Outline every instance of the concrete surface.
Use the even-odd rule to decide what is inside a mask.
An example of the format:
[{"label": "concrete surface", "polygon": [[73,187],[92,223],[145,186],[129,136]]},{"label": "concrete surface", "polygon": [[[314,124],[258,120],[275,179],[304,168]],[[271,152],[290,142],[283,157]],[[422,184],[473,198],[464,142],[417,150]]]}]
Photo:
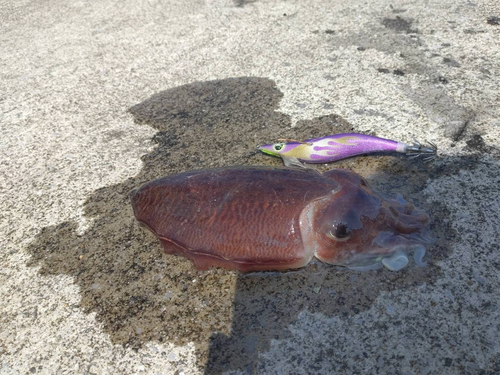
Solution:
[{"label": "concrete surface", "polygon": [[[500,236],[499,231],[500,153],[496,143],[500,136],[500,5],[496,0],[292,1],[173,0],[175,1],[4,1],[0,6],[0,374],[249,374],[500,374]],[[242,274],[218,269],[198,273],[186,259],[164,255],[155,239],[134,223],[127,193],[145,181],[188,169],[237,164],[280,165],[280,160],[255,153],[255,145],[281,138],[305,138],[355,130],[409,142],[412,136],[438,144],[442,156],[430,164],[395,156],[362,157],[337,164],[366,176],[375,188],[390,197],[400,192],[430,214],[437,243],[429,250],[427,268],[411,266],[396,274],[385,270],[359,273],[313,263],[299,272]]]}]

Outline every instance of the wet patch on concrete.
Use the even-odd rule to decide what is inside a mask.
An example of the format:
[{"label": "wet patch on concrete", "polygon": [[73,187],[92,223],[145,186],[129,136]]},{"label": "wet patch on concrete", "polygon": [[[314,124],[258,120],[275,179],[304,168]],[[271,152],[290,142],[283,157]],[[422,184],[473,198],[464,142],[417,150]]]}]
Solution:
[{"label": "wet patch on concrete", "polygon": [[442,59],[443,64],[444,64],[451,67],[459,68],[461,66],[460,63],[456,61],[457,60],[450,58],[446,57]]},{"label": "wet patch on concrete", "polygon": [[487,23],[490,25],[496,26],[500,25],[500,17],[496,16],[492,16],[487,18]]},{"label": "wet patch on concrete", "polygon": [[394,17],[396,18],[385,18],[382,20],[382,24],[387,28],[391,29],[399,33],[418,33],[418,29],[412,29],[412,25],[413,21],[412,19],[408,19],[398,16]]},{"label": "wet patch on concrete", "polygon": [[[392,71],[393,74],[397,76],[404,76],[405,74],[405,72],[399,69],[396,69]],[[384,68],[378,68],[377,71],[381,73],[385,73],[386,74],[392,72],[388,69]]]},{"label": "wet patch on concrete", "polygon": [[[134,220],[128,197],[131,190],[150,180],[186,170],[239,164],[282,165],[281,159],[262,155],[254,150],[258,144],[274,142],[279,138],[303,139],[337,133],[357,131],[348,121],[334,114],[300,122],[292,129],[290,116],[276,111],[282,94],[270,79],[242,77],[208,82],[199,82],[163,91],[129,109],[138,123],[154,127],[159,132],[153,137],[158,147],[142,158],[144,166],[138,175],[122,183],[97,190],[85,203],[85,215],[91,224],[86,233],[80,234],[75,222],[67,222],[43,229],[29,248],[33,266],[39,266],[41,274],[52,275],[63,274],[72,276],[81,289],[81,306],[87,313],[94,312],[113,342],[136,348],[148,341],[168,341],[180,345],[195,341],[200,366],[206,365],[206,373],[217,373],[223,370],[255,368],[258,352],[267,349],[271,339],[288,337],[288,327],[302,310],[310,310],[329,316],[351,316],[369,308],[381,292],[399,289],[411,290],[424,283],[433,283],[439,278],[440,269],[432,263],[426,268],[411,266],[397,273],[382,271],[360,273],[314,263],[302,270],[284,273],[265,272],[245,275],[221,269],[198,272],[187,259],[163,254],[161,246],[152,234],[140,228]],[[431,202],[422,192],[427,180],[458,172],[465,168],[473,168],[478,159],[460,158],[444,158],[430,166],[421,162],[391,155],[380,157],[362,157],[345,161],[334,166],[352,169],[369,178],[373,187],[389,198],[401,193],[418,206],[427,210],[432,218],[431,228],[437,239],[435,247],[431,248],[432,259],[442,259],[449,254],[458,235],[452,228],[447,207]],[[319,166],[320,170],[328,170],[331,166]]]},{"label": "wet patch on concrete", "polygon": [[477,134],[473,135],[470,139],[466,141],[467,148],[468,150],[477,152],[482,154],[489,153],[495,150],[493,149],[495,148],[487,146],[484,140],[481,135]]},{"label": "wet patch on concrete", "polygon": [[234,0],[235,5],[238,7],[244,7],[246,5],[257,2],[259,0]]},{"label": "wet patch on concrete", "polygon": [[[271,80],[257,78],[236,78],[224,80],[186,85],[162,92],[129,109],[138,123],[152,126],[159,131],[154,137],[157,147],[142,158],[144,166],[138,175],[120,184],[99,189],[84,203],[85,217],[91,222],[90,227],[84,234],[79,234],[76,222],[67,222],[43,229],[29,249],[32,256],[32,265],[39,266],[41,274],[64,274],[73,276],[81,291],[81,307],[87,312],[94,312],[113,342],[136,348],[146,341],[170,341],[181,345],[189,342],[206,343],[213,332],[229,332],[232,316],[232,306],[237,273],[219,269],[202,272],[196,271],[188,260],[178,257],[164,255],[155,237],[138,226],[134,219],[129,200],[130,191],[148,181],[186,170],[234,164],[247,164],[260,139],[288,136],[286,129],[291,125],[290,117],[275,111],[282,96]],[[269,158],[261,158],[262,163],[272,163]]]},{"label": "wet patch on concrete", "polygon": [[486,30],[467,29],[466,28],[463,32],[466,34],[474,35],[477,34],[481,34],[486,32]]}]

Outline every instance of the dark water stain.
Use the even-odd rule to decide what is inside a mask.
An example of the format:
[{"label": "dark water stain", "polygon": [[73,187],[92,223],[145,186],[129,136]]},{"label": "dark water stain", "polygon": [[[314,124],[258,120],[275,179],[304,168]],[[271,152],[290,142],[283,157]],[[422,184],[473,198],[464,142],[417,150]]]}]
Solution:
[{"label": "dark water stain", "polygon": [[489,25],[493,25],[495,26],[500,25],[500,17],[496,16],[492,16],[487,18],[487,22]]},{"label": "dark water stain", "polygon": [[394,8],[393,4],[392,6],[391,4],[390,6],[392,13],[399,14],[399,13],[403,13],[407,11],[407,9],[399,8]]},{"label": "dark water stain", "polygon": [[477,34],[486,33],[486,31],[484,30],[469,29],[465,29],[463,32],[466,34],[470,34],[473,35]]},{"label": "dark water stain", "polygon": [[470,151],[476,152],[480,154],[493,154],[498,155],[498,151],[495,147],[489,146],[486,144],[484,140],[480,134],[476,134],[466,141],[466,145],[467,145],[466,149]]},{"label": "dark water stain", "polygon": [[[393,74],[399,76],[404,76],[405,74],[404,70],[396,69],[392,71]],[[377,71],[381,73],[387,74],[391,72],[389,69],[383,68],[378,68]]]},{"label": "dark water stain", "polygon": [[[408,267],[397,274],[382,270],[373,272],[359,273],[313,263],[303,270],[284,273],[260,273],[245,275],[221,269],[214,269],[204,272],[197,271],[187,259],[163,254],[161,246],[153,236],[139,227],[134,220],[128,197],[130,191],[148,181],[167,175],[191,169],[240,164],[281,165],[281,160],[255,153],[256,144],[275,142],[278,138],[303,139],[337,133],[357,131],[348,121],[334,114],[300,122],[292,129],[290,116],[276,111],[283,95],[270,79],[242,77],[206,82],[198,82],[170,89],[157,94],[130,109],[137,123],[150,125],[158,131],[154,137],[157,147],[142,158],[144,165],[138,175],[122,183],[102,188],[94,192],[84,204],[84,214],[91,224],[86,233],[80,234],[76,223],[71,221],[44,228],[28,249],[32,266],[39,266],[42,275],[71,275],[81,291],[80,307],[87,313],[94,313],[113,342],[137,349],[147,341],[170,342],[180,345],[195,342],[200,367],[206,365],[206,373],[212,374],[233,369],[255,370],[258,353],[269,348],[270,339],[287,337],[290,333],[288,327],[304,309],[319,312],[327,316],[352,316],[369,308],[381,292],[402,289],[412,293],[417,285],[435,282],[440,276],[440,269],[432,263],[426,268]],[[421,193],[428,180],[476,166],[477,158],[444,158],[430,166],[422,162],[394,156],[362,157],[341,162],[335,166],[350,168],[369,178],[375,189],[390,197],[401,193],[430,213],[432,231],[438,242],[430,251],[433,259],[442,259],[448,255],[459,235],[453,230],[448,208],[439,203],[439,198],[430,199]],[[323,171],[333,166],[318,166]]]},{"label": "dark water stain", "polygon": [[246,5],[257,2],[259,0],[234,0],[234,4],[238,7],[244,7]]},{"label": "dark water stain", "polygon": [[385,18],[382,20],[382,24],[386,27],[395,31],[399,33],[418,33],[418,30],[412,28],[413,19],[406,19],[402,17],[398,16],[395,17],[397,18]]},{"label": "dark water stain", "polygon": [[[231,164],[248,164],[253,151],[261,140],[288,136],[287,128],[292,124],[288,116],[276,111],[282,94],[271,80],[259,78],[235,78],[226,80],[190,84],[159,93],[130,109],[137,123],[154,127],[159,132],[152,138],[158,145],[152,152],[142,157],[144,165],[138,175],[122,183],[102,188],[94,192],[84,204],[84,214],[92,223],[84,234],[78,234],[76,223],[71,221],[45,228],[28,249],[32,256],[31,264],[40,266],[40,273],[49,275],[62,274],[71,275],[81,290],[81,307],[87,312],[94,312],[113,342],[136,348],[146,341],[170,341],[180,345],[189,342],[207,343],[212,332],[229,332],[236,273],[218,269],[198,273],[186,259],[163,255],[160,246],[152,235],[138,227],[134,220],[129,200],[129,192],[146,182],[163,176],[191,169],[213,167]],[[275,160],[261,158],[262,163],[271,163]]]},{"label": "dark water stain", "polygon": [[446,57],[442,59],[443,64],[447,65],[451,67],[455,67],[457,68],[461,66],[457,61],[451,58]]}]

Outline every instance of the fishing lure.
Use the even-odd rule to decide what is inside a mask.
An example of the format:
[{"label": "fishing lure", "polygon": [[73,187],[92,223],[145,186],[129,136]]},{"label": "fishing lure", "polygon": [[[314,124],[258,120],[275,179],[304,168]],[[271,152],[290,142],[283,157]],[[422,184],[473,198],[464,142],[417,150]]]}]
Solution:
[{"label": "fishing lure", "polygon": [[353,133],[347,133],[299,141],[288,139],[282,139],[279,143],[262,145],[258,146],[259,150],[266,154],[283,157],[282,158],[286,166],[303,166],[303,163],[328,163],[364,154],[373,153],[388,153],[393,152],[404,153],[413,157],[418,157],[424,154],[424,160],[429,161],[434,159],[437,154],[437,146],[429,142],[429,146],[424,146],[417,142],[410,144],[363,134]]}]

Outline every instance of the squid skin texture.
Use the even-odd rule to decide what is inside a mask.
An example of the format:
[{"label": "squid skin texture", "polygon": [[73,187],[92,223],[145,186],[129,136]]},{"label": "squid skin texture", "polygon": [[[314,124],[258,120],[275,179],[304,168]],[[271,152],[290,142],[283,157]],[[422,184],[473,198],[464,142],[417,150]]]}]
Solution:
[{"label": "squid skin texture", "polygon": [[205,270],[213,266],[239,270],[243,272],[262,270],[283,270],[299,268],[308,264],[314,256],[324,262],[341,266],[364,267],[393,255],[421,245],[428,217],[403,200],[385,200],[371,190],[363,178],[351,171],[338,169],[321,174],[306,169],[253,167],[228,167],[216,169],[193,171],[174,175],[150,182],[131,193],[131,201],[136,219],[157,236],[168,254],[179,254],[191,260],[198,269]]}]

